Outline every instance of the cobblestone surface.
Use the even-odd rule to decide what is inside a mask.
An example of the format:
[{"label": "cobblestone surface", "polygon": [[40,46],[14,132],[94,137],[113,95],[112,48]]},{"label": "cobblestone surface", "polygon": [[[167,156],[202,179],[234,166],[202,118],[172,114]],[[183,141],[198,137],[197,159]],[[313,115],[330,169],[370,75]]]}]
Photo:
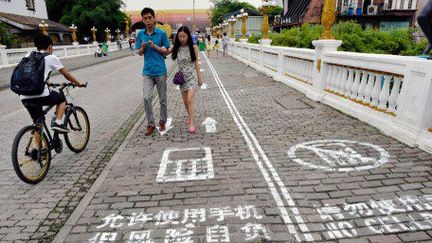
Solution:
[{"label": "cobblestone surface", "polygon": [[[171,83],[168,90],[168,110],[175,126],[163,136],[157,133],[149,137],[144,137],[145,123],[141,124],[128,140],[124,141],[125,145],[102,184],[95,189],[95,194],[87,205],[82,205],[71,215],[78,218],[64,238],[65,242],[108,242],[134,240],[152,240],[159,242],[267,242],[293,242],[306,239],[316,242],[432,242],[432,208],[431,155],[416,148],[409,147],[381,134],[378,130],[322,104],[310,101],[302,94],[230,58],[212,57],[211,61],[218,75],[216,80],[204,58],[200,58],[208,88],[197,93],[197,133],[192,135],[187,132],[186,115],[180,93]],[[109,102],[113,99],[122,104],[139,96],[130,80],[138,77],[125,75],[128,71],[138,73],[141,65],[131,57],[128,61],[130,67],[122,70],[117,62],[104,70],[116,70],[114,75],[107,71],[107,77],[119,80],[130,93],[119,89],[113,83],[100,93],[105,94],[115,87],[119,95],[92,102],[93,112],[105,118],[98,121],[100,139],[91,143],[94,147],[81,155],[61,154],[70,165],[55,163],[46,180],[36,187],[23,186],[2,163],[2,169],[9,177],[0,179],[1,213],[0,242],[16,239],[51,239],[58,226],[55,222],[64,222],[62,215],[71,213],[68,203],[79,204],[73,198],[80,198],[86,193],[76,189],[90,186],[78,178],[86,172],[87,166],[79,166],[96,160],[101,150],[110,144],[106,121],[116,124],[117,130],[127,119],[119,107],[111,115],[97,103]],[[217,132],[209,134],[201,123],[209,116],[217,121]],[[81,96],[79,102],[91,102],[86,96]],[[0,117],[7,120],[14,115]],[[8,157],[2,153],[2,162]],[[136,106],[127,113],[132,115]]]},{"label": "cobblestone surface", "polygon": [[[169,86],[169,113],[173,120],[174,127],[164,136],[157,134],[144,138],[145,124],[141,125],[130,139],[106,178],[65,239],[69,242],[91,240],[98,242],[104,240],[152,239],[156,242],[187,242],[188,237],[193,242],[264,242],[267,233],[272,242],[291,242],[304,239],[316,241],[365,242],[431,242],[431,226],[431,167],[432,156],[415,148],[411,148],[379,133],[376,129],[322,104],[310,101],[302,94],[255,71],[231,58],[210,58],[228,95],[222,94],[205,61],[201,59],[208,88],[197,93],[197,126],[209,116],[218,122],[216,133],[206,133],[204,126],[200,125],[195,135],[187,134],[186,116],[180,94],[173,86]],[[315,153],[303,147],[296,151],[294,159],[286,154],[294,145],[315,140],[334,140],[327,151],[337,151],[327,162]],[[210,148],[214,175],[202,180],[187,176],[192,170],[190,165],[194,159],[203,158],[206,148]],[[389,154],[387,163],[373,162],[371,168],[348,171],[339,170],[367,164],[370,158],[379,158],[380,152],[369,147],[365,143],[380,146]],[[181,169],[171,162],[161,167],[162,161],[176,161],[183,164]],[[185,175],[173,182],[167,181],[177,173]],[[225,101],[230,102],[230,97],[240,116],[231,105],[232,114]],[[198,167],[196,171],[207,172],[204,167]],[[299,165],[298,158],[309,163]],[[251,211],[250,215],[241,214],[247,209]],[[251,235],[253,225],[258,233]],[[160,170],[172,172],[160,175]],[[284,216],[282,212],[288,212],[288,219]],[[229,241],[224,233],[229,232]],[[190,148],[201,148],[195,151]]]},{"label": "cobblestone surface", "polygon": [[[70,70],[74,70],[80,68],[87,67],[87,66],[114,60],[120,58],[131,55],[131,52],[128,48],[123,50],[115,51],[110,53],[109,57],[100,58],[96,58],[92,55],[83,56],[79,57],[67,58],[61,59],[62,63],[66,67]],[[4,68],[0,69],[0,90],[5,89],[9,87],[10,78],[12,74],[14,67]],[[55,72],[51,75],[53,76],[59,73]]]},{"label": "cobblestone surface", "polygon": [[[87,68],[80,69],[73,72],[80,80],[89,82],[88,89],[78,89],[71,92],[77,104],[86,109],[91,123],[91,137],[86,150],[78,154],[71,153],[67,148],[52,160],[51,167],[44,181],[34,186],[27,185],[18,179],[11,165],[10,150],[14,136],[20,128],[30,123],[30,117],[23,108],[18,98],[8,90],[2,91],[0,97],[2,104],[8,104],[1,107],[1,139],[3,148],[0,152],[0,172],[2,176],[0,180],[0,241],[5,242],[34,240],[48,243],[58,231],[98,176],[124,139],[143,111],[142,100],[142,84],[140,75],[142,62],[138,56],[131,56]],[[62,82],[61,76],[54,76],[53,82]]]}]

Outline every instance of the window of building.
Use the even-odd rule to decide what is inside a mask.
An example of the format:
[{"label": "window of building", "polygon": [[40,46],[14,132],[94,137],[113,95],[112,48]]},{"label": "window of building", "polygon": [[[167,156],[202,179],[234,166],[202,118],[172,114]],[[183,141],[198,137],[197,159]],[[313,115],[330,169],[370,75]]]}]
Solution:
[{"label": "window of building", "polygon": [[36,11],[35,10],[35,1],[33,0],[26,0],[26,6],[28,10]]}]

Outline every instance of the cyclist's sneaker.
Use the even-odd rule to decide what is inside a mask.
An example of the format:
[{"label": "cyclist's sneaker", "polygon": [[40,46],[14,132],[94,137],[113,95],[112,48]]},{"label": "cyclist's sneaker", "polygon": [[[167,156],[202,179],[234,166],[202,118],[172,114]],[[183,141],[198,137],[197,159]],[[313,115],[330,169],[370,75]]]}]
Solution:
[{"label": "cyclist's sneaker", "polygon": [[63,125],[57,124],[55,121],[54,123],[51,128],[53,128],[51,129],[62,133],[67,133],[71,131],[65,126],[67,125],[61,124]]}]

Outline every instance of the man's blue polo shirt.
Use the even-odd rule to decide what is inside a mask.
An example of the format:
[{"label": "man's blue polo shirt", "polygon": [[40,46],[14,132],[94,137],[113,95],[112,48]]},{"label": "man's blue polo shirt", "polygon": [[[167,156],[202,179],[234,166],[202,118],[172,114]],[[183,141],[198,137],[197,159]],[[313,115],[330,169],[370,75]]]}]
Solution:
[{"label": "man's blue polo shirt", "polygon": [[[167,71],[165,63],[165,57],[160,53],[156,50],[148,46],[144,49],[144,60],[143,75],[152,77],[156,77],[166,75]],[[150,39],[155,44],[160,47],[164,46],[167,50],[170,46],[170,42],[168,40],[166,33],[162,30],[155,27],[153,32],[150,36],[145,29],[139,32],[136,38],[136,47],[137,49],[141,48],[141,43],[147,43]]]}]

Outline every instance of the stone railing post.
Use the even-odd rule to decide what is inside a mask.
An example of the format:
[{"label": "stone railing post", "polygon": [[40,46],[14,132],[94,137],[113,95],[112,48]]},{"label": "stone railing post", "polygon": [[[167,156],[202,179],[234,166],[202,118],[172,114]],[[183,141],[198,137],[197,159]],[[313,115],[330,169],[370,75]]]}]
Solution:
[{"label": "stone railing post", "polygon": [[278,76],[279,74],[282,78],[284,75],[284,61],[283,50],[279,49],[281,50],[278,50],[278,66],[277,71],[278,69]]},{"label": "stone railing post", "polygon": [[419,59],[408,63],[403,80],[403,83],[397,103],[396,118],[408,126],[412,126],[412,128],[419,132],[425,132],[432,127],[432,74],[429,61]]},{"label": "stone railing post", "polygon": [[337,51],[337,49],[343,42],[339,40],[317,40],[312,42],[315,47],[315,56],[314,60],[312,78],[313,76],[313,88],[311,92],[307,96],[313,100],[320,101],[323,95],[324,89],[326,84],[325,82],[325,78],[327,74],[328,70],[327,66],[322,64],[322,58],[326,52],[333,52]]},{"label": "stone railing post", "polygon": [[0,45],[0,54],[1,66],[5,66],[9,64],[7,55],[6,50],[6,46]]},{"label": "stone railing post", "polygon": [[68,55],[67,47],[65,47],[63,48],[64,52],[64,57],[67,57]]}]

